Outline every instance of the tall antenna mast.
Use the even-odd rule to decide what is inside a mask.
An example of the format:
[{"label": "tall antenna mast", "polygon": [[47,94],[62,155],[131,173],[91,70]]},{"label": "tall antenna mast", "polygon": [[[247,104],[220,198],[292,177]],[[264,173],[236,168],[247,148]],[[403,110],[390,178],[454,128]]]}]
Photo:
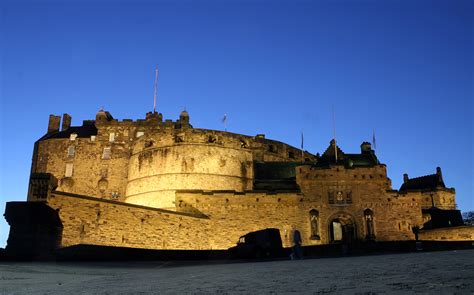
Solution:
[{"label": "tall antenna mast", "polygon": [[158,78],[159,73],[158,68],[157,66],[155,70],[155,74],[154,91],[154,101],[153,112],[156,113],[157,94]]},{"label": "tall antenna mast", "polygon": [[333,134],[334,144],[335,160],[336,165],[337,163],[337,149],[336,132],[335,115],[334,106],[332,107],[333,119]]}]

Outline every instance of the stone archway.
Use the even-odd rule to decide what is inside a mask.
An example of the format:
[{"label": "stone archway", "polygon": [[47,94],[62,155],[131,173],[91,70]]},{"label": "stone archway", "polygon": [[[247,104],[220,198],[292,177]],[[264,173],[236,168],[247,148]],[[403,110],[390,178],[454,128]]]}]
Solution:
[{"label": "stone archway", "polygon": [[340,212],[331,216],[328,220],[328,228],[329,232],[328,236],[329,238],[329,242],[334,243],[345,243],[350,244],[357,240],[357,233],[355,219],[349,214],[344,212]]}]

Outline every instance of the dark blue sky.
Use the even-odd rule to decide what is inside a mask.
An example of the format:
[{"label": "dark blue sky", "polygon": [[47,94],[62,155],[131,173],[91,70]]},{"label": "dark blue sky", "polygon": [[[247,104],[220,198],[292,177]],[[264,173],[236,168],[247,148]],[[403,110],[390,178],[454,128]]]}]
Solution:
[{"label": "dark blue sky", "polygon": [[[399,188],[404,172],[413,177],[434,173],[436,166],[442,166],[446,185],[456,188],[458,206],[463,211],[474,210],[473,177],[473,84],[474,60],[473,1],[222,1],[134,2],[99,1],[95,3],[79,1],[3,1],[1,5],[0,140],[0,212],[4,211],[5,201],[26,199],[33,143],[46,132],[49,113],[70,113],[73,118],[73,125],[80,125],[83,119],[93,119],[101,105],[118,118],[142,118],[153,106],[154,67],[158,65],[160,70],[158,109],[167,118],[176,119],[184,107],[190,112],[192,125],[199,128],[224,129],[220,119],[227,113],[229,131],[251,135],[264,132],[267,137],[299,146],[301,130],[305,136],[305,150],[315,153],[324,151],[332,136],[332,106],[335,110],[338,142],[344,152],[358,152],[361,141],[370,141],[375,128],[379,160],[385,163],[394,188]],[[9,229],[2,218],[0,222],[0,247],[4,244]]]}]

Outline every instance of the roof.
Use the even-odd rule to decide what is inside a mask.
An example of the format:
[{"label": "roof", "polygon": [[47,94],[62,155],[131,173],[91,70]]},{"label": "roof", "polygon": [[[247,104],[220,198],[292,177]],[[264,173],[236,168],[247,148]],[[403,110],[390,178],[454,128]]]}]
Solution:
[{"label": "roof", "polygon": [[298,163],[294,162],[254,162],[254,190],[267,190],[271,191],[276,190],[300,190],[296,182],[296,173],[295,169]]},{"label": "roof", "polygon": [[319,159],[315,165],[317,167],[328,167],[335,164],[335,148],[337,149],[337,164],[345,165],[347,168],[364,167],[371,167],[380,164],[375,154],[372,150],[367,151],[363,151],[359,154],[347,154],[342,151],[337,145],[335,146],[335,141],[331,139],[330,145]]},{"label": "roof", "polygon": [[78,138],[87,138],[94,135],[97,135],[97,129],[95,125],[91,123],[92,124],[85,124],[82,126],[70,127],[67,129],[63,131],[58,131],[50,133],[47,134],[40,138],[39,141],[56,138],[69,138],[71,134],[76,133]]},{"label": "roof", "polygon": [[402,184],[399,190],[401,191],[418,190],[434,190],[438,188],[446,188],[443,180],[441,176],[442,175],[434,174],[430,174],[432,175],[428,175],[414,178],[408,179]]},{"label": "roof", "polygon": [[429,221],[424,224],[423,229],[430,229],[464,225],[464,224],[460,210],[444,210],[436,208],[432,208],[428,209],[422,209],[422,214],[428,214],[432,217]]}]

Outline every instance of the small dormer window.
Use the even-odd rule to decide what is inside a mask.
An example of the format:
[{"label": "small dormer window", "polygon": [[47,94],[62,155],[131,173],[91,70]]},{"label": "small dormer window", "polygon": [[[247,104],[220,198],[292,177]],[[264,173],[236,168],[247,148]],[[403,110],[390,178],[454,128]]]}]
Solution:
[{"label": "small dormer window", "polygon": [[70,140],[73,141],[77,138],[78,135],[75,133],[71,133],[70,136]]},{"label": "small dormer window", "polygon": [[109,142],[114,142],[115,140],[115,132],[114,134],[113,132],[109,134]]},{"label": "small dormer window", "polygon": [[74,157],[75,155],[75,147],[73,146],[69,146],[68,149],[68,157]]}]

